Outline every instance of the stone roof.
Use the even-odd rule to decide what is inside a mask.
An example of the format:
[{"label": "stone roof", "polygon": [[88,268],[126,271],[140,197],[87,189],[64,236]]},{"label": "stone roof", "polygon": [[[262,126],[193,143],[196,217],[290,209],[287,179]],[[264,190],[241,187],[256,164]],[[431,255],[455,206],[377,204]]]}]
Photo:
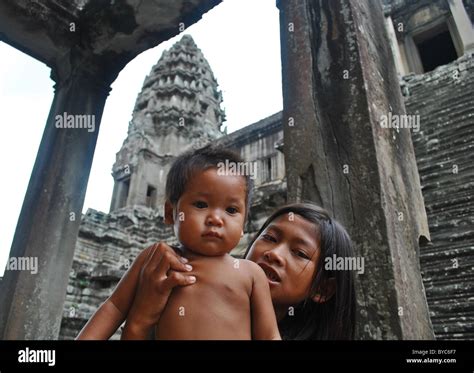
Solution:
[{"label": "stone roof", "polygon": [[277,132],[283,129],[282,124],[282,111],[280,111],[259,121],[244,127],[232,133],[225,136],[218,140],[218,142],[224,145],[232,145],[232,147],[239,147],[243,144],[255,141],[256,138],[261,138],[267,136],[272,133]]},{"label": "stone roof", "polygon": [[98,61],[106,66],[102,73],[111,75],[106,79],[113,81],[120,70],[138,54],[178,34],[178,24],[183,23],[187,27],[200,19],[203,14],[221,2],[221,0],[202,0],[198,1],[172,0],[144,0],[136,2],[112,0],[106,1],[74,0],[3,0],[0,4],[0,39],[18,49],[55,69],[68,62],[71,54],[84,61],[85,68]]}]

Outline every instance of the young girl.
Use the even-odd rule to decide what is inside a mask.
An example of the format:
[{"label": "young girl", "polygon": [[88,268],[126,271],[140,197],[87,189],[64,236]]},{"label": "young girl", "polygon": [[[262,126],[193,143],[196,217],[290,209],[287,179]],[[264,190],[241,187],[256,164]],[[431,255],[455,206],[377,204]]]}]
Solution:
[{"label": "young girl", "polygon": [[328,270],[325,265],[327,257],[333,260],[333,255],[343,258],[354,256],[352,244],[348,234],[340,224],[331,218],[325,210],[313,204],[303,203],[284,206],[273,213],[263,225],[249,246],[245,256],[261,266],[269,279],[271,295],[282,339],[325,340],[330,339],[345,340],[354,338],[356,311],[356,297],[353,271],[347,270]]},{"label": "young girl", "polygon": [[[262,226],[247,250],[246,258],[255,262],[263,269],[269,282],[272,301],[281,335],[283,339],[323,340],[332,339],[354,339],[356,310],[356,298],[353,272],[346,270],[327,270],[325,264],[326,258],[341,257],[352,257],[354,254],[350,238],[344,228],[329,216],[326,211],[315,205],[308,203],[286,205],[273,213]],[[130,271],[138,284],[134,289],[129,289],[135,293],[134,301],[128,300],[127,313],[121,313],[104,303],[79,334],[78,339],[108,339],[126,317],[129,328],[128,338],[145,338],[159,319],[167,298],[175,286],[192,286],[193,281],[189,281],[183,265],[174,251],[165,244],[161,243],[144,250],[134,262]],[[160,262],[152,264],[154,271],[147,270],[151,262],[146,258],[159,251]]]}]

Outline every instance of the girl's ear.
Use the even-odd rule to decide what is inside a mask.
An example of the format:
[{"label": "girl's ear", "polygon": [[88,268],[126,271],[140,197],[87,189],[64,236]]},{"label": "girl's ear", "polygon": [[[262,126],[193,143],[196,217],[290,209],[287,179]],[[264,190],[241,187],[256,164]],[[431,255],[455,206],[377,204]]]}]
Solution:
[{"label": "girl's ear", "polygon": [[334,294],[335,294],[336,290],[336,279],[334,278],[330,278],[325,281],[324,285],[322,285],[323,289],[317,293],[317,294],[312,297],[312,300],[317,303],[324,303],[331,299]]},{"label": "girl's ear", "polygon": [[164,211],[165,209],[165,224],[171,225],[174,224],[173,207],[173,205],[168,201],[166,201]]},{"label": "girl's ear", "polygon": [[244,235],[244,231],[242,229],[241,234],[240,238],[241,237],[245,236]]}]

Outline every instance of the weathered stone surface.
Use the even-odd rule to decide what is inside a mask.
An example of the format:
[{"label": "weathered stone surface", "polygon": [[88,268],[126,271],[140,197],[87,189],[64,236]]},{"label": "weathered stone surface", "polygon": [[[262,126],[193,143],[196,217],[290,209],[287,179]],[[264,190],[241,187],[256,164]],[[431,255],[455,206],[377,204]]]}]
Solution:
[{"label": "weathered stone surface", "polygon": [[349,231],[355,243],[357,255],[365,258],[365,273],[358,276],[359,322],[358,337],[364,339],[420,339],[433,337],[425,296],[422,285],[417,254],[418,240],[421,235],[428,236],[427,224],[409,129],[398,132],[382,128],[379,123],[382,114],[405,112],[398,86],[396,74],[383,22],[383,14],[379,3],[364,1],[339,0],[335,1],[280,1],[283,76],[285,156],[289,201],[309,199],[328,209]]},{"label": "weathered stone surface", "polygon": [[[417,24],[416,19],[422,17],[429,18],[431,14],[447,14],[449,11],[449,6],[447,0],[382,0],[384,11],[386,14],[390,14],[395,24],[402,23],[404,24],[404,32],[411,32]],[[412,18],[412,16],[421,10],[419,17]]]},{"label": "weathered stone surface", "polygon": [[403,80],[407,112],[420,116],[420,132],[412,134],[431,235],[431,244],[421,248],[420,254],[421,268],[434,330],[436,337],[440,339],[474,339],[474,200],[473,196],[474,184],[474,59],[472,55],[468,55],[453,63],[442,67],[423,75],[408,75]]},{"label": "weathered stone surface", "polygon": [[111,75],[113,81],[122,68],[138,54],[163,42],[199,20],[203,14],[221,2],[221,0],[117,0],[113,2],[78,0],[74,1],[64,0],[28,1],[7,0],[0,3],[0,35],[1,39],[55,69],[70,71],[76,68],[78,58],[84,67],[97,68],[104,75]]},{"label": "weathered stone surface", "polygon": [[465,7],[471,21],[472,22],[474,23],[474,0],[463,0],[463,3]]}]

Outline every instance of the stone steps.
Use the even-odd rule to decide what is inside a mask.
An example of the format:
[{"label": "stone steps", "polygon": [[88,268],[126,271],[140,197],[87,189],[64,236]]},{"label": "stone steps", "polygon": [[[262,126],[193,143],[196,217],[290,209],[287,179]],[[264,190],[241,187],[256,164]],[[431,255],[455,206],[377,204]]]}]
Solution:
[{"label": "stone steps", "polygon": [[[444,88],[449,87],[451,95],[447,96],[442,93],[440,95],[434,94],[430,94],[431,91],[419,87],[411,92],[411,97],[408,98],[410,106],[421,110],[425,109],[429,106],[431,106],[433,111],[437,113],[442,112],[452,112],[454,108],[458,107],[456,104],[463,101],[467,101],[473,98],[469,96],[469,90],[474,81],[474,79],[468,79],[465,83],[452,85],[452,81],[445,80],[436,85],[436,92],[442,92]],[[416,102],[410,99],[416,95]]]},{"label": "stone steps", "polygon": [[427,164],[426,163],[430,164],[439,160],[443,160],[460,156],[464,157],[468,155],[462,153],[472,148],[474,136],[474,130],[460,129],[458,135],[454,138],[450,138],[446,135],[441,142],[438,138],[418,140],[413,135],[414,141],[423,141],[424,146],[420,146],[417,150],[419,153],[417,160],[421,168]]},{"label": "stone steps", "polygon": [[[412,115],[413,114],[430,113],[433,114],[423,119],[432,118],[436,118],[440,113],[446,116],[454,113],[456,116],[463,112],[470,113],[467,109],[474,99],[467,94],[463,94],[462,92],[458,92],[457,96],[436,98],[429,96],[419,95],[416,100],[424,100],[422,103],[410,105]],[[427,111],[426,107],[436,105],[431,112]],[[433,128],[426,127],[426,131],[433,131]],[[441,84],[438,88],[443,88]],[[474,83],[474,81],[470,83]]]},{"label": "stone steps", "polygon": [[431,189],[438,189],[442,186],[451,189],[451,192],[455,192],[458,190],[466,190],[465,185],[460,185],[459,181],[463,181],[468,182],[471,186],[474,182],[474,164],[466,162],[458,164],[459,163],[455,163],[458,167],[456,171],[450,163],[445,167],[431,168],[427,173],[419,178],[423,186],[422,190],[426,193]]},{"label": "stone steps", "polygon": [[439,160],[461,157],[462,158],[468,156],[465,152],[472,148],[474,139],[474,128],[465,128],[463,129],[459,129],[459,133],[453,138],[449,138],[448,134],[440,139],[437,137],[433,139],[428,139],[425,137],[412,136],[414,141],[422,141],[424,145],[420,145],[417,149],[418,153],[417,162],[421,168],[425,167]]},{"label": "stone steps", "polygon": [[[437,339],[474,339],[474,130],[474,58],[462,59],[427,74],[408,78],[407,86],[410,94],[406,99],[407,114],[420,114],[420,131],[412,134],[419,175],[428,218],[431,240],[431,244],[420,248],[420,265],[434,331]],[[452,79],[454,69],[461,70],[461,79],[457,82]],[[459,171],[453,174],[453,165],[457,165]]]},{"label": "stone steps", "polygon": [[452,269],[453,267],[453,263],[452,259],[457,259],[458,265],[462,265],[464,263],[469,263],[472,267],[474,264],[474,260],[472,260],[471,252],[474,248],[474,241],[472,246],[468,247],[464,247],[456,249],[448,249],[440,250],[435,252],[425,253],[420,254],[420,261],[423,265],[423,271],[426,275],[430,269],[435,268],[440,264],[437,263],[449,263],[449,268]]},{"label": "stone steps", "polygon": [[423,129],[418,132],[412,132],[412,136],[415,141],[421,138],[423,139],[423,144],[420,144],[419,148],[420,152],[420,160],[423,160],[426,155],[431,153],[434,151],[442,150],[447,151],[453,150],[453,144],[456,147],[464,143],[472,141],[472,137],[474,133],[470,117],[468,123],[464,123],[463,125],[455,125],[452,120],[444,122],[440,124],[436,122],[426,123],[432,127],[436,127],[434,131],[426,134],[427,130]]}]

